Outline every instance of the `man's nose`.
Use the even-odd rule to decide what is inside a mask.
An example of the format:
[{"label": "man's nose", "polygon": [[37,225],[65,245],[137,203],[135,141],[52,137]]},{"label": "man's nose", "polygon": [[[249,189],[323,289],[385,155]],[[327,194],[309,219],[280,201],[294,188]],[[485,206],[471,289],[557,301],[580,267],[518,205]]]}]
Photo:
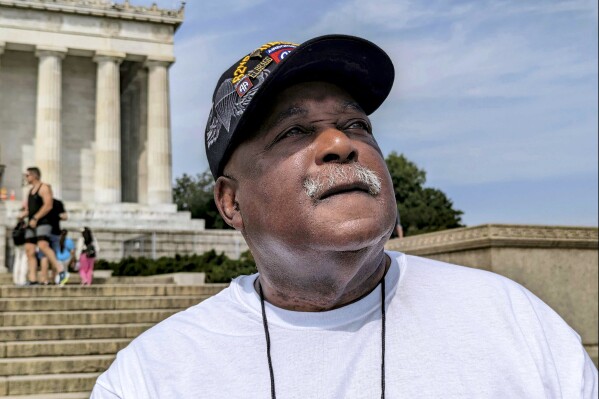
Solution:
[{"label": "man's nose", "polygon": [[345,163],[357,160],[358,155],[358,151],[353,142],[345,133],[335,128],[329,128],[318,134],[316,141],[317,147],[316,164],[335,163]]}]

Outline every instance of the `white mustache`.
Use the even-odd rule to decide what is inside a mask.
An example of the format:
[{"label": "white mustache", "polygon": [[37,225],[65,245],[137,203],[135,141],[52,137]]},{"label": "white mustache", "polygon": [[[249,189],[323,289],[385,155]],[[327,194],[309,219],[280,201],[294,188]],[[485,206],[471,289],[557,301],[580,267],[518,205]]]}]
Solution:
[{"label": "white mustache", "polygon": [[308,197],[313,198],[318,197],[319,194],[337,185],[344,184],[348,184],[360,182],[368,186],[369,194],[374,196],[379,194],[381,190],[381,180],[376,172],[355,162],[347,164],[329,164],[314,177],[309,177],[304,180],[303,186]]}]

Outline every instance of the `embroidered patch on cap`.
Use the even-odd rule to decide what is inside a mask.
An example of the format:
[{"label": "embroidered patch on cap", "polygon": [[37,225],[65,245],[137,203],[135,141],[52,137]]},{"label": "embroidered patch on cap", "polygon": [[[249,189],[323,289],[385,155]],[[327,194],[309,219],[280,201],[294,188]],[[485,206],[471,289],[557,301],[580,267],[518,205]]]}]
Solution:
[{"label": "embroidered patch on cap", "polygon": [[275,63],[279,63],[297,46],[288,44],[282,44],[271,47],[265,51],[272,59]]},{"label": "embroidered patch on cap", "polygon": [[245,76],[235,87],[235,89],[239,97],[243,97],[249,90],[253,85],[253,84],[250,79],[249,76]]},{"label": "embroidered patch on cap", "polygon": [[253,79],[255,79],[258,75],[261,72],[274,60],[266,55],[259,64],[254,67],[254,69],[248,73],[248,76]]},{"label": "embroidered patch on cap", "polygon": [[238,82],[245,74],[247,70],[247,66],[246,65],[247,63],[250,59],[250,55],[246,55],[241,61],[236,68],[232,79],[232,83],[234,84]]},{"label": "embroidered patch on cap", "polygon": [[[264,69],[257,77],[257,81],[254,81],[252,86],[248,87],[244,95],[240,96],[236,86],[232,84],[232,79],[227,79],[222,82],[215,93],[212,109],[209,116],[206,134],[206,138],[207,148],[210,149],[218,140],[221,135],[222,130],[229,132],[236,124],[247,108],[260,86],[264,83],[270,72],[268,69]],[[240,79],[245,78],[249,78],[243,75]],[[239,96],[235,97],[236,93]]]}]

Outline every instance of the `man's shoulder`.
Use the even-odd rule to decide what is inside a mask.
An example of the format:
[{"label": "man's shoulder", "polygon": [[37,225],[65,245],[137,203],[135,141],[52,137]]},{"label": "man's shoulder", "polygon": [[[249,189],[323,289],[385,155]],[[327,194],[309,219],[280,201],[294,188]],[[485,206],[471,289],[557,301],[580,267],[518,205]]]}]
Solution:
[{"label": "man's shoulder", "polygon": [[169,317],[151,328],[132,341],[137,346],[152,346],[155,342],[165,341],[174,344],[179,340],[185,341],[189,339],[196,340],[203,336],[227,334],[227,332],[236,328],[242,315],[232,298],[231,291],[233,287],[229,286],[218,293],[192,306]]},{"label": "man's shoulder", "polygon": [[487,281],[499,283],[518,284],[505,277],[484,268],[487,265],[480,265],[480,267],[467,266],[455,264],[439,260],[417,256],[404,254],[399,254],[404,256],[405,267],[409,273],[418,273],[434,279],[444,280],[447,278],[453,278],[458,277],[463,280]]},{"label": "man's shoulder", "polygon": [[[229,287],[193,306],[175,314],[143,333],[117,354],[117,357],[107,372],[101,375],[97,382],[96,391],[118,392],[126,391],[131,393],[135,391],[136,397],[160,397],[145,391],[149,386],[151,391],[156,388],[148,380],[155,382],[160,380],[166,372],[181,377],[189,371],[189,365],[193,364],[195,376],[201,379],[215,371],[213,365],[222,355],[224,351],[237,351],[239,347],[231,348],[233,343],[247,342],[247,338],[255,337],[258,332],[263,333],[260,319],[253,320],[243,306],[235,299],[234,286],[238,283],[235,279]],[[190,382],[180,380],[183,385]]]},{"label": "man's shoulder", "polygon": [[43,182],[41,182],[38,191],[39,192],[41,196],[42,195],[50,193],[51,195],[52,191],[52,188],[50,184]]},{"label": "man's shoulder", "polygon": [[[419,308],[436,309],[443,309],[443,317],[450,317],[461,314],[478,314],[487,321],[493,319],[501,320],[508,316],[520,325],[535,325],[540,324],[557,326],[570,334],[573,330],[568,326],[557,313],[527,288],[515,281],[491,271],[456,265],[440,261],[414,256],[404,255],[403,275],[400,279],[399,290],[400,298],[408,299]],[[462,312],[452,313],[449,308],[460,308]],[[574,336],[579,336],[574,332]]]},{"label": "man's shoulder", "polygon": [[479,268],[459,265],[422,257],[395,253],[402,256],[397,258],[400,265],[402,285],[404,289],[412,291],[434,291],[438,295],[444,295],[458,297],[503,298],[508,301],[517,296],[527,303],[534,295],[520,284],[506,277],[488,270]]}]

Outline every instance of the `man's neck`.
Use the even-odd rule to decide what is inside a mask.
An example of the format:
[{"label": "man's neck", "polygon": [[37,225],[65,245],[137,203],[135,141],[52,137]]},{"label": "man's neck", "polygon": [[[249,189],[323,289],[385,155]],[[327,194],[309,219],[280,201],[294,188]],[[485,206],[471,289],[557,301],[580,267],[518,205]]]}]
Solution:
[{"label": "man's neck", "polygon": [[375,253],[368,252],[362,255],[353,253],[341,254],[337,253],[333,256],[321,256],[308,263],[304,261],[296,263],[296,267],[306,270],[335,270],[330,273],[315,273],[304,278],[293,276],[282,276],[272,272],[277,270],[277,265],[272,263],[265,265],[257,260],[260,276],[255,283],[255,288],[258,293],[261,288],[266,301],[276,306],[287,310],[317,312],[330,310],[344,306],[356,301],[369,294],[379,283],[385,275],[390,265],[390,259],[382,249]]},{"label": "man's neck", "polygon": [[38,191],[42,184],[41,180],[34,180],[36,181],[32,181],[31,186],[31,191]]}]

